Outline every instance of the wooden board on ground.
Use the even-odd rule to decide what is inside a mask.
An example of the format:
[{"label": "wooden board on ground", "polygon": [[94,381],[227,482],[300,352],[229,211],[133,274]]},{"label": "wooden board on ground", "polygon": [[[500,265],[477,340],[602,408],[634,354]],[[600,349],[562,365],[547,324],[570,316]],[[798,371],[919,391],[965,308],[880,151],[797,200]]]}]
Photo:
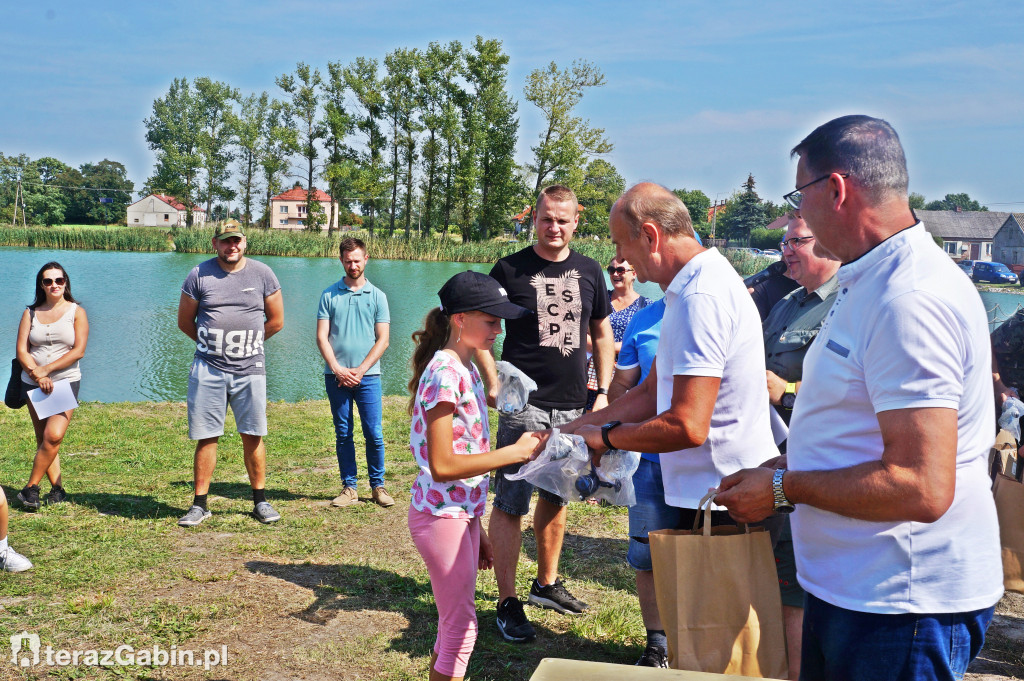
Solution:
[{"label": "wooden board on ground", "polygon": [[752,679],[754,677],[716,674],[704,672],[650,668],[597,662],[551,658],[544,658],[540,663],[529,681],[690,681],[739,681]]}]

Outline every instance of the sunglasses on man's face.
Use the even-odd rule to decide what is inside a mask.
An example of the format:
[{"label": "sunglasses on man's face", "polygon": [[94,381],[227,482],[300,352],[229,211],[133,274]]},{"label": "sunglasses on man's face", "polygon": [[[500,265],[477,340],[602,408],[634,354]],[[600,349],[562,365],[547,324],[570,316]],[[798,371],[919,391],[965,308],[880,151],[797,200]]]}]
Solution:
[{"label": "sunglasses on man's face", "polygon": [[631,268],[628,268],[621,266],[616,267],[610,266],[606,269],[609,275],[623,275],[627,272],[631,272],[635,271]]},{"label": "sunglasses on man's face", "polygon": [[42,282],[44,286],[50,286],[54,284],[60,286],[64,285],[66,281],[64,277],[58,277],[54,279],[48,278],[43,278]]}]

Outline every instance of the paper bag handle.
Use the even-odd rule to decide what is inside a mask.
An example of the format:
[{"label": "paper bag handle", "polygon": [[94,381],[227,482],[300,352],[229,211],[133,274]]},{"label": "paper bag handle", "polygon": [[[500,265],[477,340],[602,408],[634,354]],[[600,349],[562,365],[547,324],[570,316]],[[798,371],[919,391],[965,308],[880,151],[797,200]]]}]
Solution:
[{"label": "paper bag handle", "polygon": [[[711,506],[716,495],[717,491],[712,488],[708,492],[698,503],[697,512],[695,515],[692,532],[696,533],[701,520],[702,514],[704,519],[703,530],[703,536],[707,537],[711,537]],[[744,523],[737,523],[737,527],[745,533],[750,533],[749,527]]]}]

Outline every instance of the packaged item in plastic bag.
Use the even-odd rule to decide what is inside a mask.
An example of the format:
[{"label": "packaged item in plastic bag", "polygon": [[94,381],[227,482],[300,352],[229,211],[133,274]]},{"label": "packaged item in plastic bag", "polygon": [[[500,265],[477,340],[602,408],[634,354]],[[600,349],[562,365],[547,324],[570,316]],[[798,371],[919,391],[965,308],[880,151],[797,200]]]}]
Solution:
[{"label": "packaged item in plastic bag", "polygon": [[544,449],[535,460],[526,463],[516,473],[505,476],[510,480],[524,480],[540,488],[565,499],[575,498],[575,483],[581,472],[588,469],[590,465],[589,449],[582,437],[576,435],[560,434],[558,429],[554,429]]},{"label": "packaged item in plastic bag", "polygon": [[535,381],[509,362],[499,360],[496,364],[499,385],[497,399],[497,408],[499,412],[507,414],[517,413],[526,407],[530,393],[536,390],[538,386]]},{"label": "packaged item in plastic bag", "polygon": [[1018,443],[1021,441],[1020,420],[1021,416],[1024,416],[1024,402],[1015,398],[1010,398],[1005,401],[1002,408],[1002,413],[998,421],[999,427],[1005,429],[1010,432]]},{"label": "packaged item in plastic bag", "polygon": [[606,501],[615,506],[631,506],[636,504],[635,494],[631,478],[639,466],[640,456],[636,451],[610,450],[602,455],[599,467],[590,466],[589,470],[581,473],[574,484],[581,500],[592,498]]},{"label": "packaged item in plastic bag", "polygon": [[639,453],[612,449],[602,456],[600,467],[594,467],[591,462],[589,450],[583,438],[577,435],[562,434],[554,428],[545,448],[536,459],[523,465],[518,472],[507,476],[508,480],[523,480],[565,499],[582,501],[591,498],[606,501],[614,505],[630,506],[635,504],[635,495],[631,477],[639,465]]}]

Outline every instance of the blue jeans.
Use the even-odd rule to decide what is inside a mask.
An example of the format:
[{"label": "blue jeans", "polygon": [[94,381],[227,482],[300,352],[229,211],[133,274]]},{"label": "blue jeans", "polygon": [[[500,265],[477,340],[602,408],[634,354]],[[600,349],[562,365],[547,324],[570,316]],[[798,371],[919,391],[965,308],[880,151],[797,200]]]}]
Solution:
[{"label": "blue jeans", "polygon": [[901,680],[934,679],[941,681],[962,679],[970,662],[982,648],[985,632],[994,613],[994,607],[966,613],[918,614],[873,614],[842,609],[807,593],[805,603],[800,679],[804,681],[827,679],[831,681]]},{"label": "blue jeans", "polygon": [[357,468],[353,435],[353,406],[358,407],[366,448],[367,469],[371,488],[384,485],[384,442],[382,426],[382,395],[380,375],[364,376],[359,385],[352,387],[339,386],[334,374],[325,374],[325,386],[331,408],[336,438],[336,452],[343,486],[357,488]]}]

